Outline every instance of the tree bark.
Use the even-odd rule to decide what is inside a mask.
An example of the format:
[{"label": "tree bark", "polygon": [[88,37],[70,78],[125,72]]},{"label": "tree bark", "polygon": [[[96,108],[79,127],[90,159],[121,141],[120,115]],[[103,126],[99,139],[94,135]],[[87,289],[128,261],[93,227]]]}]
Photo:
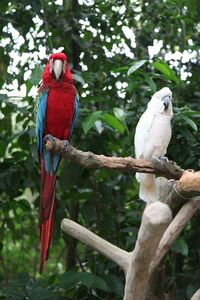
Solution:
[{"label": "tree bark", "polygon": [[170,208],[165,204],[158,201],[151,204],[147,205],[143,215],[142,221],[134,251],[131,260],[127,274],[126,279],[125,291],[124,296],[124,300],[144,300],[149,277],[149,269],[151,260],[155,252],[161,237],[166,228],[172,220],[172,214]]},{"label": "tree bark", "polygon": [[89,230],[80,225],[73,221],[65,218],[62,222],[61,224],[61,228],[64,232],[86,244],[107,257],[118,264],[124,271],[126,273],[127,271],[130,259],[130,254],[127,252],[108,242],[102,238],[98,236]]},{"label": "tree bark", "polygon": [[[104,168],[118,171],[148,173],[162,175],[167,178],[158,178],[156,180],[159,191],[160,198],[162,202],[158,201],[147,206],[144,212],[143,218],[135,248],[133,253],[129,253],[111,244],[82,227],[76,223],[69,223],[73,221],[64,219],[62,223],[62,229],[67,233],[85,243],[119,264],[125,272],[126,276],[126,282],[124,300],[144,300],[148,282],[153,273],[157,275],[155,271],[164,256],[192,216],[200,205],[200,198],[187,201],[192,197],[200,195],[200,172],[195,172],[191,170],[184,171],[173,162],[160,161],[154,160],[137,160],[131,157],[109,157],[79,150],[70,145],[66,146],[64,142],[54,138],[52,142],[50,138],[45,145],[48,150],[57,152],[85,168],[96,169]],[[168,227],[172,218],[172,214],[168,205],[172,208],[175,218]],[[162,294],[163,299],[168,296]],[[172,178],[170,180],[165,179]]]},{"label": "tree bark", "polygon": [[64,158],[68,158],[78,164],[85,168],[94,169],[106,168],[112,170],[130,172],[150,173],[165,176],[163,177],[178,179],[180,178],[184,170],[183,170],[173,162],[166,163],[166,161],[159,161],[152,159],[151,160],[135,159],[131,157],[109,157],[102,155],[97,155],[91,152],[85,152],[77,149],[70,145],[66,146],[64,142],[54,137],[53,136],[54,143],[53,141],[45,137],[46,143],[45,145],[48,150],[58,152],[56,153],[62,154]]},{"label": "tree bark", "polygon": [[164,256],[168,251],[176,239],[178,237],[193,215],[200,206],[200,198],[195,198],[185,203],[177,214],[164,233],[158,247],[155,255],[152,260],[150,269],[150,273],[152,273],[158,266]]}]

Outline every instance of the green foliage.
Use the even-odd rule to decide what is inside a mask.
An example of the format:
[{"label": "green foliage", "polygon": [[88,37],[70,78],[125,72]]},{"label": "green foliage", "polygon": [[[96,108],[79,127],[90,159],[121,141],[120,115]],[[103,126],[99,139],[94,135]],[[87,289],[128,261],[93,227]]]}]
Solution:
[{"label": "green foliage", "polygon": [[[53,240],[49,258],[43,276],[38,275],[39,253],[38,215],[40,182],[40,172],[34,135],[36,98],[30,96],[35,86],[39,87],[42,71],[46,61],[42,59],[42,47],[46,47],[47,54],[52,53],[52,46],[57,49],[63,47],[74,75],[75,83],[80,95],[80,112],[74,133],[73,144],[80,149],[110,156],[134,156],[133,143],[134,129],[153,92],[167,85],[173,92],[174,117],[173,122],[173,135],[167,155],[183,167],[200,170],[200,139],[199,128],[200,124],[199,97],[200,76],[198,51],[199,47],[199,19],[200,7],[197,0],[137,1],[97,1],[91,2],[63,1],[63,5],[58,5],[56,1],[24,0],[20,1],[13,0],[0,2],[0,28],[1,32],[0,45],[0,86],[4,89],[0,95],[0,221],[0,299],[18,300],[23,299],[122,299],[125,276],[118,267],[79,242],[75,251],[77,263],[73,266],[73,270],[65,270],[66,260],[66,250],[73,244],[70,238],[61,234],[60,223],[63,217],[72,217],[75,205],[79,206],[77,221],[111,242],[128,251],[133,249],[145,204],[138,200],[138,187],[133,174],[124,174],[102,170],[85,170],[69,162],[63,162],[59,170],[57,186],[57,203],[55,213]],[[185,300],[198,288],[200,272],[199,263],[200,225],[199,211],[173,247],[167,258],[166,278],[165,282],[167,291],[176,289],[177,299]],[[151,58],[148,53],[148,47],[153,45],[155,40],[164,42],[161,51]],[[9,96],[14,89],[13,83],[26,88],[25,97]],[[123,33],[124,26],[129,27],[135,35],[136,48],[131,38]],[[170,52],[182,58],[165,58]],[[18,62],[12,51],[24,58]],[[192,58],[187,59],[182,55],[188,51]],[[27,80],[24,75],[29,69],[32,72]],[[183,72],[188,72],[188,77],[182,81]],[[15,28],[20,35],[12,36]]]}]

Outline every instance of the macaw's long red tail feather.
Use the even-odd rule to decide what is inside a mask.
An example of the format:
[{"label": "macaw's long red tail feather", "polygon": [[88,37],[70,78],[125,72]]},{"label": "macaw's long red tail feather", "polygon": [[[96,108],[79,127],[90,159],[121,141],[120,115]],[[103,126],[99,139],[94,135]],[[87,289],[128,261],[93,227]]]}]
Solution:
[{"label": "macaw's long red tail feather", "polygon": [[41,186],[40,199],[40,211],[39,215],[40,235],[40,273],[42,273],[44,268],[44,264],[48,257],[49,248],[51,240],[52,232],[53,219],[53,215],[55,204],[55,192],[56,176],[56,172],[53,173],[53,175],[50,175],[45,172],[44,161],[43,159],[41,160],[42,164]]}]

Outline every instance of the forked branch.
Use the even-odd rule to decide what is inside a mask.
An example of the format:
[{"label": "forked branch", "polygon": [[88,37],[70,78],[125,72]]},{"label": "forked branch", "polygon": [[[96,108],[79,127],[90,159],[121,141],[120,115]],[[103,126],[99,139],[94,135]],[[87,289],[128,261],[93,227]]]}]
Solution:
[{"label": "forked branch", "polygon": [[64,220],[63,218],[61,225],[61,229],[66,233],[82,242],[91,247],[111,260],[117,263],[124,271],[126,274],[129,264],[130,258],[130,254],[105,240],[84,227],[73,221],[69,219],[65,218]]}]

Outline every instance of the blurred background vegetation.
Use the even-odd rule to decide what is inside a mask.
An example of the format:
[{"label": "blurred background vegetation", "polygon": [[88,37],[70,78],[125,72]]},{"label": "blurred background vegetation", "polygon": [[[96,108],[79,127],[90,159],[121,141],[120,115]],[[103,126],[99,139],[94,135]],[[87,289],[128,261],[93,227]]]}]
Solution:
[{"label": "blurred background vegetation", "polygon": [[[173,136],[168,151],[168,157],[185,168],[200,169],[200,135],[199,131],[200,119],[200,67],[199,63],[200,25],[199,19],[200,9],[199,0],[89,0],[68,0],[60,1],[36,0],[6,1],[0,0],[0,108],[0,206],[0,299],[18,300],[27,299],[53,300],[60,299],[122,299],[124,282],[123,272],[114,264],[82,244],[62,234],[60,224],[63,217],[70,217],[109,241],[128,251],[133,249],[145,204],[138,200],[138,187],[133,174],[122,174],[105,170],[86,170],[67,161],[63,162],[59,170],[53,239],[50,256],[41,277],[38,272],[39,255],[38,212],[40,181],[40,169],[38,164],[35,137],[35,113],[37,89],[40,83],[42,70],[50,53],[54,50],[62,51],[67,54],[80,97],[80,112],[74,135],[73,143],[77,148],[111,156],[134,156],[133,141],[135,127],[151,96],[158,89],[167,86],[172,90],[174,107]],[[198,211],[166,257],[166,271],[163,289],[171,294],[170,299],[188,299],[200,285],[200,216]]]}]

